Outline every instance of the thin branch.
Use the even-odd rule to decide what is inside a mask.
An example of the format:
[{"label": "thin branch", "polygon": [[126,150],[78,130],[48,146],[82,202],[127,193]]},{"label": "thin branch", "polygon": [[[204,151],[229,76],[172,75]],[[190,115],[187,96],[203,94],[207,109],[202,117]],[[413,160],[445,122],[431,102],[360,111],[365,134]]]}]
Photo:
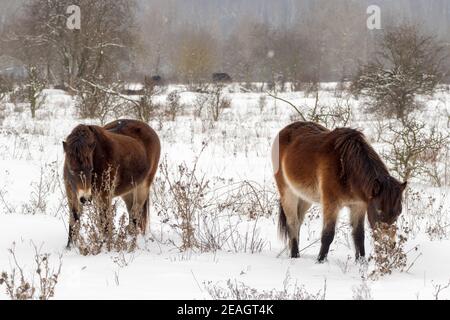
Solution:
[{"label": "thin branch", "polygon": [[306,119],[300,110],[292,103],[286,100],[281,98],[274,95],[269,92],[266,92],[269,96],[275,99],[279,100],[288,104],[295,109],[298,114],[299,114],[303,121],[307,121]]}]

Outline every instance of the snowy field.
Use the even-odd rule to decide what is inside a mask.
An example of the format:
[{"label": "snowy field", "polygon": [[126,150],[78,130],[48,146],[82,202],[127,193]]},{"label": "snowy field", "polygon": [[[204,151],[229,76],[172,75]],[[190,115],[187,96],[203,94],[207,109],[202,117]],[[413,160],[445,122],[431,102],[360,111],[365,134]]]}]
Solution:
[{"label": "snowy field", "polygon": [[[167,93],[175,89],[180,90],[183,108],[174,121],[164,118],[154,119],[149,123],[159,134],[162,144],[161,159],[170,175],[176,175],[182,163],[190,170],[197,161],[196,174],[209,181],[205,203],[211,205],[199,214],[210,215],[211,233],[221,238],[220,249],[180,249],[180,235],[176,228],[172,208],[161,196],[164,192],[164,175],[159,170],[152,192],[150,229],[147,235],[138,239],[138,248],[131,253],[114,251],[85,256],[76,249],[66,250],[68,215],[62,181],[63,151],[61,142],[78,123],[99,123],[95,120],[84,120],[77,118],[72,97],[59,90],[47,90],[45,107],[37,111],[36,119],[31,119],[27,106],[6,103],[0,121],[0,271],[10,272],[15,264],[8,250],[13,247],[17,260],[27,278],[34,278],[34,246],[40,247],[40,253],[50,253],[50,265],[57,267],[59,254],[63,263],[53,298],[61,299],[212,299],[211,292],[226,291],[229,286],[255,288],[259,293],[292,292],[299,288],[307,295],[328,299],[372,298],[377,299],[450,299],[450,289],[444,289],[450,279],[450,188],[443,183],[439,188],[423,175],[411,179],[399,225],[410,229],[405,246],[407,265],[403,270],[394,269],[391,274],[374,278],[369,276],[375,267],[372,260],[366,264],[356,263],[347,213],[342,212],[337,231],[326,263],[318,264],[316,260],[320,244],[321,220],[320,207],[316,206],[310,210],[300,232],[300,259],[290,259],[277,235],[278,206],[270,159],[271,144],[278,131],[298,117],[289,105],[268,97],[264,103],[259,97],[266,94],[242,90],[236,84],[228,88],[231,107],[226,109],[217,122],[194,114],[197,94],[172,85],[158,100],[164,101]],[[380,131],[371,116],[361,112],[360,100],[348,99],[335,93],[333,85],[325,84],[319,92],[320,104],[326,107],[345,101],[351,110],[350,126],[361,129],[380,153],[387,147],[377,137]],[[436,125],[444,133],[448,132],[448,117],[450,109],[450,92],[442,90],[426,103],[426,109],[416,113],[418,117]],[[288,92],[278,94],[307,111],[313,108],[316,99],[301,92]],[[366,253],[372,253],[372,238],[366,224]],[[0,299],[8,299],[4,286],[0,286]],[[444,157],[441,167],[447,172],[448,157]],[[118,213],[123,214],[125,206],[118,200]],[[233,209],[233,199],[240,203]],[[242,192],[248,192],[248,199],[243,196]],[[229,204],[220,207],[217,202]]]}]

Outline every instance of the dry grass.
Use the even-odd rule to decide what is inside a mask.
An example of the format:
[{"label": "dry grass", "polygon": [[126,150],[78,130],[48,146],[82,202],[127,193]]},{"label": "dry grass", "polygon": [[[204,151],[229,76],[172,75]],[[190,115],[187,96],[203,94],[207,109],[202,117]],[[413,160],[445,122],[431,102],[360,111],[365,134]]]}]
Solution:
[{"label": "dry grass", "polygon": [[313,293],[308,292],[303,286],[299,286],[296,282],[292,284],[291,278],[288,272],[283,282],[283,288],[280,290],[274,289],[266,291],[267,290],[258,290],[238,281],[230,279],[226,281],[226,286],[221,286],[220,284],[211,282],[211,281],[203,283],[204,287],[212,299],[219,300],[325,300],[327,287],[326,286],[326,279],[325,281],[323,290]]},{"label": "dry grass", "polygon": [[191,250],[207,251],[224,250],[236,252],[261,252],[267,244],[259,232],[260,219],[271,215],[275,205],[275,195],[259,184],[248,181],[224,183],[222,179],[209,180],[203,173],[199,172],[197,165],[201,152],[191,167],[184,162],[174,167],[169,166],[167,159],[163,159],[160,165],[160,175],[154,183],[153,202],[155,208],[163,223],[176,233],[178,240],[170,240],[171,244],[175,246],[182,251]]}]

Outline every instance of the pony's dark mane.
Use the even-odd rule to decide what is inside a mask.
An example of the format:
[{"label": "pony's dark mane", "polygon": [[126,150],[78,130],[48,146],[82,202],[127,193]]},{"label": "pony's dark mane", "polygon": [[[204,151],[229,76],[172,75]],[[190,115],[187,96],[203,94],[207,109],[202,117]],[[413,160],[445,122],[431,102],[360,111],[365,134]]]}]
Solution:
[{"label": "pony's dark mane", "polygon": [[380,183],[384,184],[390,180],[390,176],[387,168],[379,156],[366,140],[362,132],[349,128],[339,128],[329,133],[335,137],[334,146],[339,155],[341,164],[341,172],[340,177],[343,182],[347,184],[359,186],[367,197],[371,197],[376,183]]},{"label": "pony's dark mane", "polygon": [[73,130],[67,138],[66,143],[67,143],[68,151],[70,154],[78,159],[78,161],[83,162],[86,160],[85,156],[86,146],[87,148],[86,141],[88,138],[89,130],[88,126],[84,125],[79,125],[73,129]]}]

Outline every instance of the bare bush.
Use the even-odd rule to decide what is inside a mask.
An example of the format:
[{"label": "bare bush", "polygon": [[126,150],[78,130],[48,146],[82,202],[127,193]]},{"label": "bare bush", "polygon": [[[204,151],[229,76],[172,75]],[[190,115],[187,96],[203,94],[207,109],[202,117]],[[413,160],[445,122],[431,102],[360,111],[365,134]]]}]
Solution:
[{"label": "bare bush", "polygon": [[259,232],[260,218],[270,215],[274,206],[274,194],[268,192],[257,184],[247,181],[216,187],[219,182],[223,183],[221,179],[213,181],[206,179],[205,175],[197,171],[198,156],[191,168],[184,163],[177,165],[177,171],[170,170],[167,159],[163,160],[160,165],[161,178],[157,178],[154,184],[153,203],[164,224],[168,225],[179,236],[181,243],[174,241],[170,242],[182,251],[189,249],[204,251],[212,251],[224,249],[236,252],[261,252],[267,244]]},{"label": "bare bush", "polygon": [[399,218],[398,223],[401,228],[408,228],[410,231],[410,235],[415,236],[421,231],[426,233],[431,241],[438,240],[444,240],[449,238],[450,222],[450,209],[447,204],[448,200],[448,195],[442,191],[440,194],[430,193],[429,190],[408,188],[406,191],[405,207],[407,214],[401,215]]},{"label": "bare bush", "polygon": [[131,226],[126,216],[122,213],[117,222],[115,220],[117,216],[117,208],[116,203],[112,203],[112,199],[114,194],[115,178],[111,177],[110,172],[105,172],[104,184],[97,190],[93,190],[94,196],[91,204],[84,207],[83,213],[74,228],[74,243],[82,255],[98,255],[104,248],[108,251],[125,251],[130,252],[134,251],[137,245],[137,230]]},{"label": "bare bush", "polygon": [[412,119],[404,122],[402,126],[395,122],[390,122],[386,127],[386,135],[380,139],[390,147],[389,152],[383,152],[384,157],[390,165],[391,169],[399,175],[404,180],[419,176],[432,170],[439,158],[441,153],[447,145],[449,136],[445,136],[434,127],[428,128],[425,123]]},{"label": "bare bush", "polygon": [[75,106],[79,117],[83,119],[89,118],[92,119],[98,119],[102,125],[106,123],[108,117],[114,115],[117,110],[123,106],[124,101],[113,92],[121,91],[121,84],[115,84],[105,88],[93,84],[89,82],[84,82],[79,87],[77,98]]},{"label": "bare bush", "polygon": [[28,300],[32,299],[47,300],[53,297],[55,293],[55,290],[61,270],[62,264],[62,255],[59,256],[59,266],[54,270],[50,265],[50,253],[41,253],[39,249],[33,244],[34,250],[34,264],[33,268],[39,282],[36,285],[34,276],[29,279],[26,277],[23,269],[18,262],[15,251],[15,243],[12,248],[8,250],[13,261],[13,265],[10,272],[4,271],[1,273],[0,280],[0,285],[5,285],[8,296],[13,300]]},{"label": "bare bush", "polygon": [[206,104],[207,109],[210,119],[216,122],[218,121],[220,117],[224,110],[230,108],[231,104],[231,100],[225,95],[224,90],[224,85],[219,83],[212,85],[208,88],[208,100]]},{"label": "bare bush", "polygon": [[203,93],[200,93],[196,95],[194,105],[194,117],[201,117],[203,113],[207,108],[206,106],[207,106],[209,99],[208,95]]},{"label": "bare bush", "polygon": [[344,127],[348,125],[351,119],[352,115],[352,111],[350,101],[350,97],[346,97],[344,98],[336,98],[334,104],[331,106],[327,106],[323,105],[317,101],[314,107],[311,111],[306,114],[307,120],[323,124],[326,127],[332,128],[339,127]]},{"label": "bare bush", "polygon": [[29,214],[46,213],[46,210],[49,196],[55,192],[56,185],[58,177],[55,173],[55,168],[51,168],[53,164],[47,164],[41,167],[38,181],[32,182],[31,184],[32,190],[30,196],[30,203],[25,205],[24,206],[23,211]]},{"label": "bare bush", "polygon": [[181,99],[179,92],[175,90],[169,93],[166,98],[166,107],[165,112],[166,110],[166,114],[170,119],[171,121],[175,121],[176,117],[182,109],[182,105],[180,102],[180,97]]},{"label": "bare bush", "polygon": [[404,247],[407,241],[407,237],[409,230],[403,230],[403,234],[400,234],[396,225],[389,225],[379,222],[372,232],[374,245],[373,254],[369,257],[369,261],[374,261],[375,265],[375,268],[370,275],[371,279],[376,279],[382,276],[391,274],[393,270],[408,271],[412,265],[411,263],[408,268],[407,254],[414,249],[417,251],[418,247],[417,246],[406,253]]},{"label": "bare bush", "polygon": [[41,108],[45,101],[45,97],[42,93],[46,85],[46,82],[40,71],[36,66],[32,65],[27,68],[27,76],[25,85],[23,89],[24,90],[26,99],[29,104],[29,106],[32,118],[35,118],[37,110]]},{"label": "bare bush", "polygon": [[[173,213],[175,217],[175,223],[171,226],[180,233],[182,242],[180,250],[184,250],[200,246],[195,235],[197,231],[196,228],[197,220],[201,213],[205,205],[204,198],[206,194],[209,182],[204,175],[199,175],[197,169],[198,157],[194,164],[193,168],[188,168],[185,162],[177,166],[176,174],[172,175],[169,171],[169,167],[167,164],[167,159],[164,159],[160,166],[160,172],[164,179],[164,183],[167,184],[167,189],[166,197],[169,196],[174,205],[174,209]],[[162,210],[167,214],[167,203],[164,203]]]},{"label": "bare bush", "polygon": [[350,122],[352,118],[352,109],[350,101],[350,96],[336,98],[333,106],[323,105],[320,101],[319,91],[317,91],[315,95],[315,100],[313,108],[305,112],[291,102],[281,98],[274,94],[268,93],[268,95],[289,105],[296,111],[296,114],[291,115],[291,121],[298,121],[299,116],[301,121],[311,121],[319,123],[327,127],[347,126]]},{"label": "bare bush", "polygon": [[444,240],[449,238],[450,220],[449,222],[450,213],[449,208],[445,206],[445,203],[443,199],[438,205],[437,209],[430,212],[427,219],[425,232],[431,240]]},{"label": "bare bush", "polygon": [[417,26],[404,25],[387,29],[379,43],[380,49],[374,60],[365,65],[361,65],[352,83],[352,92],[368,96],[373,99],[367,105],[369,112],[376,113],[385,116],[393,116],[402,121],[408,118],[410,112],[423,106],[416,99],[416,95],[432,95],[445,72],[442,66],[445,55],[444,45],[440,43],[433,37],[421,33]]},{"label": "bare bush", "polygon": [[161,106],[153,101],[154,97],[157,93],[157,87],[154,85],[150,85],[144,87],[142,94],[137,102],[132,102],[134,115],[136,118],[145,122],[148,122],[156,117],[159,113],[162,108]]}]

